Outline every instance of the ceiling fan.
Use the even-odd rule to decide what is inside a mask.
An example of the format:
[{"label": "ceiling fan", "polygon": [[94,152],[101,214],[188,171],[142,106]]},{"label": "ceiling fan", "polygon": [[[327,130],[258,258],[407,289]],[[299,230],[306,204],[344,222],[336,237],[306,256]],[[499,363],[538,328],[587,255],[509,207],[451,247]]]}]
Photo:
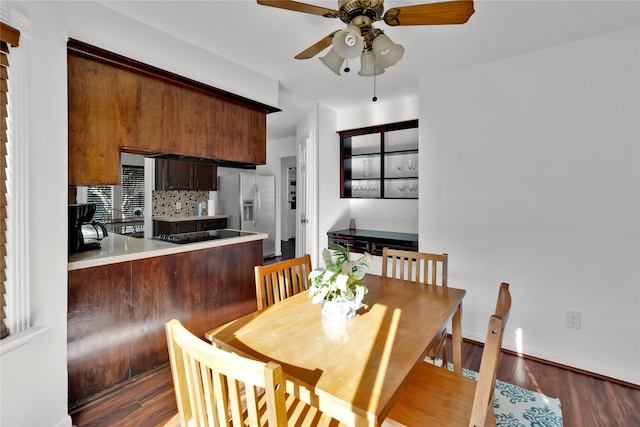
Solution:
[{"label": "ceiling fan", "polygon": [[[473,0],[459,0],[391,8],[384,12],[384,0],[339,0],[338,10],[318,6],[290,0],[257,0],[257,4],[332,18],[338,18],[347,24],[347,28],[334,31],[297,55],[296,59],[310,59],[331,45],[332,49],[320,59],[326,66],[339,75],[342,64],[346,60],[360,57],[361,65],[360,76],[375,76],[383,73],[385,69],[397,63],[404,54],[404,49],[401,45],[393,43],[383,31],[373,26],[376,21],[382,21],[391,26],[464,24],[474,12]],[[344,71],[349,71],[347,66]]]}]

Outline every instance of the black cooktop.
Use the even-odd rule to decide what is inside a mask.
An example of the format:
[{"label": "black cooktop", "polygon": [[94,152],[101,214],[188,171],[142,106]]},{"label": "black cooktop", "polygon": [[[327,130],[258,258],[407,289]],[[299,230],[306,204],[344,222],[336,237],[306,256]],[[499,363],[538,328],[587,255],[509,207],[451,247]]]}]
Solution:
[{"label": "black cooktop", "polygon": [[182,244],[227,238],[244,236],[253,234],[254,233],[225,229],[220,229],[216,230],[211,230],[205,231],[174,234],[169,235],[167,234],[161,234],[154,238],[165,241],[172,243]]}]

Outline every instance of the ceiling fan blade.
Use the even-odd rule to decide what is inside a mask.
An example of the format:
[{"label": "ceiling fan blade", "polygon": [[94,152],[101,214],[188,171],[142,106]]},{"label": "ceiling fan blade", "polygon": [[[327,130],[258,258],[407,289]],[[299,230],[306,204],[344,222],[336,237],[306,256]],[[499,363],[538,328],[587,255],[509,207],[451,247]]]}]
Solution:
[{"label": "ceiling fan blade", "polygon": [[420,25],[432,25],[461,24],[465,23],[474,12],[473,4],[473,0],[460,0],[458,1],[452,1],[428,4],[407,6],[387,10],[383,18],[386,24],[393,26]]},{"label": "ceiling fan blade", "polygon": [[314,44],[302,52],[295,56],[295,58],[300,60],[305,59],[309,59],[313,57],[325,49],[332,44],[332,40],[334,35],[338,30],[336,30]]},{"label": "ceiling fan blade", "polygon": [[257,3],[261,5],[284,9],[300,12],[334,18],[340,17],[340,13],[336,10],[313,5],[290,0],[277,0],[273,1],[267,0],[257,0]]}]

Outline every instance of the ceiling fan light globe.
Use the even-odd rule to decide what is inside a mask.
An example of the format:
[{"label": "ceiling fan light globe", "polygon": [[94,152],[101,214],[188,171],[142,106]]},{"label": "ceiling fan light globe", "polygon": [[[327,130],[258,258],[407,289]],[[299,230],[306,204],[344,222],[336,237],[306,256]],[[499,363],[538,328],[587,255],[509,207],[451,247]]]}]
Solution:
[{"label": "ceiling fan light globe", "polygon": [[404,53],[404,48],[402,45],[394,43],[389,37],[384,34],[380,34],[373,40],[372,47],[375,54],[375,65],[381,68],[387,68],[396,64],[402,57]]},{"label": "ceiling fan light globe", "polygon": [[375,66],[375,55],[373,51],[369,50],[362,53],[361,58],[361,68],[358,74],[359,76],[368,77],[374,76],[382,74],[385,70]]},{"label": "ceiling fan light globe", "polygon": [[333,48],[324,56],[319,58],[329,69],[339,76],[341,75],[340,70],[345,59],[346,58],[340,56]]},{"label": "ceiling fan light globe", "polygon": [[364,46],[364,41],[361,35],[360,28],[350,24],[347,28],[339,31],[334,35],[332,43],[336,52],[344,58],[352,59],[358,57],[362,53]]}]

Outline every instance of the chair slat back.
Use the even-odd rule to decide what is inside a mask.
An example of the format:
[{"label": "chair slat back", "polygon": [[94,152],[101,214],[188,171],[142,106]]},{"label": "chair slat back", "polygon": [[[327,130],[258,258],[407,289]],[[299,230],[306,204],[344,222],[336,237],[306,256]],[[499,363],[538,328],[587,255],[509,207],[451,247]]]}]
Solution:
[{"label": "chair slat back", "polygon": [[285,399],[285,383],[281,366],[274,362],[264,363],[239,356],[206,343],[192,334],[176,320],[172,319],[166,323],[166,330],[171,368],[181,426],[205,426],[209,427],[246,425],[256,427],[268,424],[270,426],[287,426],[287,413]]},{"label": "chair slat back", "polygon": [[493,402],[493,395],[495,387],[497,367],[501,349],[505,326],[509,317],[511,306],[511,296],[508,283],[501,283],[495,313],[490,318],[479,370],[471,417],[470,426],[485,426],[489,414],[493,414],[492,408]]},{"label": "chair slat back", "polygon": [[435,254],[392,249],[384,247],[382,257],[382,276],[388,277],[399,278],[416,282],[435,285],[447,286],[448,254]]},{"label": "chair slat back", "polygon": [[308,289],[309,285],[308,277],[311,270],[311,265],[310,254],[304,256],[264,266],[255,266],[255,276],[257,303],[259,310],[281,301],[291,296]]}]

